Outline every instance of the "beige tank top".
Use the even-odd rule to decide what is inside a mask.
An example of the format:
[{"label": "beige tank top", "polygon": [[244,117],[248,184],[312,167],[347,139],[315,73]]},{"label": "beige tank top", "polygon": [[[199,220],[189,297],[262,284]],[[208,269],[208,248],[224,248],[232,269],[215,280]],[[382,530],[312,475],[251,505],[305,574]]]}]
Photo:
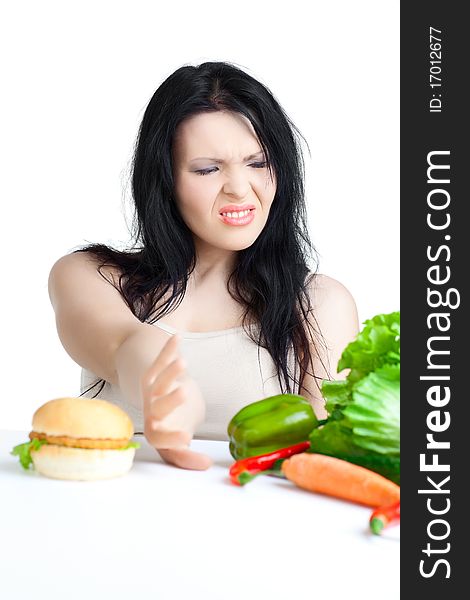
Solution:
[{"label": "beige tank top", "polygon": [[[241,408],[260,399],[285,392],[280,388],[274,363],[268,351],[252,341],[242,327],[206,332],[178,332],[181,336],[180,349],[181,355],[186,361],[188,373],[199,385],[206,404],[206,413],[205,420],[195,432],[194,439],[228,440],[227,427],[230,420]],[[143,414],[141,410],[123,398],[118,386],[106,382],[99,394],[95,396],[96,391],[101,387],[101,383],[84,396],[103,398],[110,401],[124,409],[133,421],[136,434],[144,431]],[[82,368],[80,390],[82,394],[99,379],[95,374]],[[161,322],[154,325],[171,335],[177,333],[176,329]],[[292,348],[288,355],[290,374],[294,373],[294,362]]]}]

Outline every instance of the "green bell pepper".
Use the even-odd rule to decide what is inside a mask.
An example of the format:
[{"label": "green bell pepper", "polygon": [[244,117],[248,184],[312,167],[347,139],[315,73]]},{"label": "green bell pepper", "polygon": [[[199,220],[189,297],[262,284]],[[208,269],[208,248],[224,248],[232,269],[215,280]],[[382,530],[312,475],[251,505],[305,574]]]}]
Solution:
[{"label": "green bell pepper", "polygon": [[229,450],[233,458],[237,460],[268,453],[308,440],[310,434],[319,424],[310,402],[302,396],[291,394],[281,394],[257,401],[246,406],[233,416],[228,426]]}]

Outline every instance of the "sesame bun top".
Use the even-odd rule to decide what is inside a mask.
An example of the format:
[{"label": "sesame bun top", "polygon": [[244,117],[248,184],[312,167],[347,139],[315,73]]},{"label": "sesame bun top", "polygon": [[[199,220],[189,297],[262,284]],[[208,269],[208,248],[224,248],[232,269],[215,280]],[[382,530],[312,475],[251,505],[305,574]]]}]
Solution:
[{"label": "sesame bun top", "polygon": [[99,399],[66,397],[48,401],[37,409],[33,415],[32,424],[33,431],[51,436],[64,436],[76,438],[103,439],[130,439],[133,435],[133,423],[125,411],[108,401]]}]

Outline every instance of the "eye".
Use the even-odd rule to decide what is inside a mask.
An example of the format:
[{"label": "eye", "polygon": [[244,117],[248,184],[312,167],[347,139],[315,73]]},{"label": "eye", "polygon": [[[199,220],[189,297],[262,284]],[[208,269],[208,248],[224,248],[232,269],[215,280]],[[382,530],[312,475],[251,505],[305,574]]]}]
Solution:
[{"label": "eye", "polygon": [[194,171],[196,173],[199,175],[203,176],[208,174],[215,171],[213,170],[217,168],[218,167],[214,167],[214,168],[198,170]]},{"label": "eye", "polygon": [[[194,171],[197,175],[203,176],[211,173],[216,171],[218,167],[214,167],[212,168],[202,169]],[[259,169],[266,167],[266,161],[262,162],[251,163],[249,166]]]}]

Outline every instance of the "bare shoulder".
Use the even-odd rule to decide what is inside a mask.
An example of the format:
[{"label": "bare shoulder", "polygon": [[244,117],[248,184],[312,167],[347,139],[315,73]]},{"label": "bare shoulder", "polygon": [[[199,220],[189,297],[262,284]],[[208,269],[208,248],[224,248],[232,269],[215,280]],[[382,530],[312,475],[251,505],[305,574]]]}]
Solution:
[{"label": "bare shoulder", "polygon": [[340,282],[333,278],[323,274],[318,274],[310,278],[309,286],[310,298],[314,311],[323,311],[341,307],[355,311],[356,307],[355,301],[350,291]]},{"label": "bare shoulder", "polygon": [[[56,260],[51,269],[50,274],[54,276],[60,274],[80,271],[97,272],[100,264],[97,258],[89,252],[72,252],[65,255]],[[114,267],[106,266],[102,268],[105,274],[119,275],[118,269]]]},{"label": "bare shoulder", "polygon": [[320,335],[325,346],[329,365],[334,370],[344,348],[357,336],[359,329],[359,323],[356,303],[351,293],[342,283],[331,277],[322,274],[318,274],[309,280],[309,291],[311,304],[317,331]]},{"label": "bare shoulder", "polygon": [[72,252],[61,257],[53,264],[49,274],[49,281],[59,278],[75,276],[84,276],[88,275],[94,277],[99,276],[99,270],[110,280],[114,281],[119,279],[120,273],[119,268],[106,265],[100,269],[100,261],[89,252]]},{"label": "bare shoulder", "polygon": [[101,289],[105,286],[111,288],[119,279],[120,273],[117,268],[105,266],[101,270],[99,260],[88,252],[72,252],[61,257],[53,264],[49,273],[48,282],[48,288],[51,301],[55,308],[59,298],[66,297],[70,299],[72,295],[77,295],[83,296],[83,292],[89,293]]}]

